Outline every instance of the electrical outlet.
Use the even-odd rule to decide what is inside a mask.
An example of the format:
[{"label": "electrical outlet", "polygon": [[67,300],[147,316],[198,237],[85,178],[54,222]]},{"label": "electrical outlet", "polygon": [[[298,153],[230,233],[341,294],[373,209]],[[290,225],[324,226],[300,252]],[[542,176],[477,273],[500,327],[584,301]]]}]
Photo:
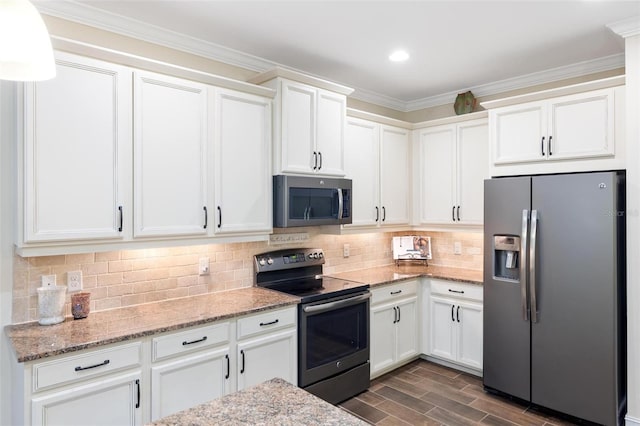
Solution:
[{"label": "electrical outlet", "polygon": [[67,286],[69,292],[73,292],[82,290],[82,271],[71,271],[67,272]]},{"label": "electrical outlet", "polygon": [[53,275],[45,275],[41,276],[41,283],[42,287],[55,286],[56,284],[56,276],[55,274]]},{"label": "electrical outlet", "polygon": [[204,257],[199,259],[199,275],[209,275],[210,271],[210,260],[208,257]]},{"label": "electrical outlet", "polygon": [[461,255],[462,253],[462,247],[461,242],[454,242],[454,254],[457,255]]},{"label": "electrical outlet", "polygon": [[344,258],[348,258],[350,255],[350,245],[348,244],[344,244],[343,247],[343,256]]}]

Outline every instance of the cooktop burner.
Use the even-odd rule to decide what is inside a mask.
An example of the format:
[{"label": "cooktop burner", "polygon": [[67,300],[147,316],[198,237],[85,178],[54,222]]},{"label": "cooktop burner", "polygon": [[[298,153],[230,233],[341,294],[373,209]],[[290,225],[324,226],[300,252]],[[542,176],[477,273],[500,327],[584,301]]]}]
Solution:
[{"label": "cooktop burner", "polygon": [[336,278],[322,275],[322,266],[325,262],[323,250],[319,249],[289,249],[260,254],[255,256],[256,280],[256,285],[300,297],[303,304],[364,291],[369,288],[369,284]]}]

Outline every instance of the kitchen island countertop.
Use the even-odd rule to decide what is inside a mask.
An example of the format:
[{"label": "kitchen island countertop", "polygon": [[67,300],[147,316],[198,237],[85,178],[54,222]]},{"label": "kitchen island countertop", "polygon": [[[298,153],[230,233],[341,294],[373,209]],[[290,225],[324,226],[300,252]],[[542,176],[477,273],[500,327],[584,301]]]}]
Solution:
[{"label": "kitchen island countertop", "polygon": [[206,425],[276,425],[280,426],[293,425],[320,425],[363,426],[367,423],[315,396],[281,379],[276,378],[220,398],[160,419],[150,425],[159,426],[183,426]]},{"label": "kitchen island countertop", "polygon": [[401,264],[397,266],[393,264],[361,270],[332,274],[327,275],[337,278],[368,283],[372,288],[381,285],[389,284],[398,281],[421,277],[436,278],[467,283],[471,284],[482,285],[483,281],[483,272],[480,270],[476,270],[438,266],[427,266],[420,264],[408,265],[410,264]]}]

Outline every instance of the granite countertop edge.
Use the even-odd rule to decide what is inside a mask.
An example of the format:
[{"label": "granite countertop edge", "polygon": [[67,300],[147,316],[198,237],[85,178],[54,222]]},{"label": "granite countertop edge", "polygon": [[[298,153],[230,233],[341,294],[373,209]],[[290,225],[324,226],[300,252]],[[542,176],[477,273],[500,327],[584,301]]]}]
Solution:
[{"label": "granite countertop edge", "polygon": [[[169,332],[298,304],[299,298],[270,290],[253,287],[248,287],[234,290],[160,301],[92,313],[86,319],[74,321],[69,315],[62,323],[43,327],[36,322],[7,325],[4,330],[11,343],[18,362],[22,363],[74,352],[151,336],[162,333]],[[436,266],[397,266],[393,264],[342,273],[328,274],[328,276],[366,283],[372,288],[421,277],[441,279],[482,286],[482,271]],[[207,312],[211,305],[221,304],[226,306],[225,300],[239,296],[241,299],[255,297],[267,301],[247,302],[239,308],[225,306],[222,313]],[[198,304],[206,304],[202,309],[191,312],[189,318],[182,318],[178,311],[192,307]],[[143,323],[147,316],[160,316],[160,318],[152,318],[134,330],[124,329],[129,323],[139,321]],[[115,328],[106,333],[100,327],[113,322],[117,325],[108,328]],[[178,317],[171,320],[171,312]]]}]

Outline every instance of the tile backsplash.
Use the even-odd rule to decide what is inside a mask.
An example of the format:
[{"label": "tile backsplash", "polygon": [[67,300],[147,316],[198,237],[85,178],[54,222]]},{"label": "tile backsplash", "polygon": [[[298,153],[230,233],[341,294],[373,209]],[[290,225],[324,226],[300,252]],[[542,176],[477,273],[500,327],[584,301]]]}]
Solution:
[{"label": "tile backsplash", "polygon": [[[294,245],[276,246],[263,242],[216,244],[179,247],[61,255],[24,258],[14,255],[14,273],[12,323],[36,321],[38,317],[36,288],[40,286],[41,276],[55,274],[58,285],[66,285],[67,272],[81,270],[83,277],[83,291],[91,292],[91,312],[187,296],[253,286],[253,256],[258,253],[287,247],[306,246],[323,248],[326,260],[323,272],[330,274],[393,264],[391,238],[395,235],[408,235],[412,232],[331,235],[323,234],[311,235],[308,241]],[[482,233],[418,232],[431,237],[433,258],[429,264],[482,270]],[[210,274],[198,275],[199,259],[207,256],[210,261]],[[343,244],[350,244],[350,256],[343,259]],[[461,242],[462,254],[454,254],[454,242]],[[67,295],[66,315],[70,315],[70,296]]]}]

